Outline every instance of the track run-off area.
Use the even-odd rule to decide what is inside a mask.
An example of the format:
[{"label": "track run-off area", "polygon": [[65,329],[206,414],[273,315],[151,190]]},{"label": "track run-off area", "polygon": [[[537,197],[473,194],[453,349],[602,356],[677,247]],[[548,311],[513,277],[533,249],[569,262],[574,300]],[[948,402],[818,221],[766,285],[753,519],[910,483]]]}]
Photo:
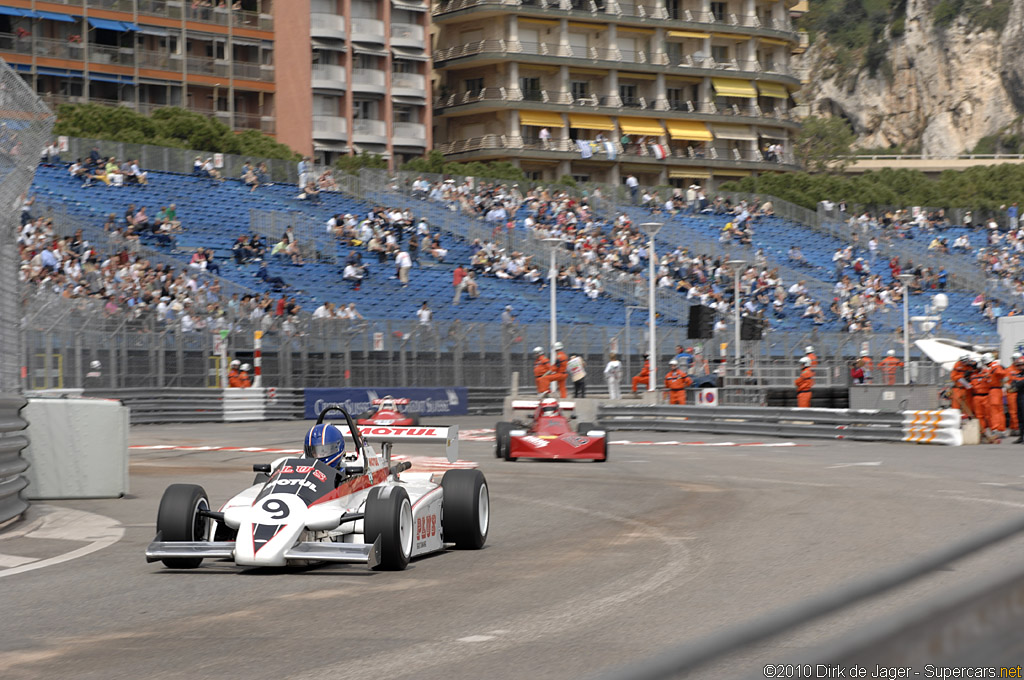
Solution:
[{"label": "track run-off area", "polygon": [[[1024,445],[950,447],[612,431],[608,463],[500,461],[493,454],[493,418],[461,416],[460,466],[479,466],[491,487],[491,527],[486,547],[479,551],[450,551],[415,561],[404,572],[378,572],[347,564],[246,571],[225,562],[206,562],[197,570],[176,571],[145,562],[143,551],[154,536],[157,507],[165,486],[179,482],[202,484],[215,507],[252,481],[252,466],[298,451],[309,421],[134,426],[130,436],[131,489],[127,498],[35,501],[26,519],[0,531],[0,676],[7,680],[64,677],[74,679],[244,678],[249,680],[366,678],[453,679],[588,678],[906,562],[958,539],[1024,514]],[[691,677],[755,677],[765,665],[809,659],[825,642],[1024,561],[1024,539],[1001,544],[889,594],[732,656]],[[422,469],[445,469],[442,449],[410,444],[394,451]]]}]

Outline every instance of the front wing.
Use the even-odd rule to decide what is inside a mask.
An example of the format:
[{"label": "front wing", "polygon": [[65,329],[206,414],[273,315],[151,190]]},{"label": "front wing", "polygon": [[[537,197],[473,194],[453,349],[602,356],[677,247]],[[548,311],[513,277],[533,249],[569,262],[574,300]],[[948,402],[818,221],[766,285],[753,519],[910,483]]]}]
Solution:
[{"label": "front wing", "polygon": [[567,433],[557,437],[530,435],[517,435],[513,434],[510,438],[510,445],[509,454],[511,458],[524,458],[580,460],[603,460],[606,456],[606,437],[602,435],[598,436],[593,436],[571,433]]},{"label": "front wing", "polygon": [[[284,560],[294,560],[359,564],[364,564],[373,569],[380,561],[381,541],[379,536],[373,544],[364,544],[321,542],[301,542],[284,551]],[[153,562],[169,558],[197,558],[234,560],[235,542],[227,541],[166,542],[157,540],[152,542],[146,549],[146,562]]]}]

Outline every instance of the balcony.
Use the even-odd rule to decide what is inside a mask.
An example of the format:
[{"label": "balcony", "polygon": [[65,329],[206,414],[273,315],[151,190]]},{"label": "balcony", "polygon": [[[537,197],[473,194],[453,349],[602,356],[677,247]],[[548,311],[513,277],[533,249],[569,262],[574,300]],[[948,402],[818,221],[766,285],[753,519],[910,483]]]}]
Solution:
[{"label": "balcony", "polygon": [[251,80],[274,81],[274,66],[262,65],[256,62],[248,62],[232,61],[232,72],[234,78]]},{"label": "balcony", "polygon": [[313,130],[314,138],[326,140],[347,140],[347,121],[344,117],[336,116],[323,116],[315,115],[313,118]]},{"label": "balcony", "polygon": [[84,45],[80,43],[53,39],[26,37],[19,37],[14,34],[6,33],[0,33],[0,51],[21,54],[75,60],[82,60],[84,56]]},{"label": "balcony", "polygon": [[[434,62],[437,67],[444,66],[443,62],[479,55],[497,54],[506,57],[510,55],[520,58],[525,55],[543,57],[538,62],[554,59],[574,60],[592,65],[597,62],[600,67],[609,69],[646,67],[637,70],[652,72],[666,72],[665,66],[669,67],[668,73],[675,69],[697,69],[708,71],[707,75],[718,75],[722,71],[761,73],[763,68],[756,60],[741,60],[717,61],[711,58],[695,59],[686,54],[678,65],[670,64],[666,53],[648,53],[642,50],[630,51],[611,48],[591,46],[587,48],[526,42],[492,39],[441,48],[434,53]],[[779,64],[773,67],[773,74],[796,78],[788,65]]]},{"label": "balcony", "polygon": [[426,144],[426,140],[425,125],[418,123],[394,122],[393,127],[392,140],[394,145],[399,146],[410,146],[414,147],[425,148]]},{"label": "balcony", "polygon": [[426,80],[424,75],[412,73],[392,73],[391,94],[396,95],[409,96],[426,98]]},{"label": "balcony", "polygon": [[387,144],[387,134],[385,121],[368,119],[357,119],[353,121],[353,141],[358,142]]},{"label": "balcony", "polygon": [[312,37],[326,38],[331,39],[345,39],[345,17],[336,15],[320,13],[311,13],[311,33]]},{"label": "balcony", "polygon": [[187,73],[196,74],[227,77],[230,69],[230,63],[205,57],[192,57],[186,57]]},{"label": "balcony", "polygon": [[326,64],[314,64],[312,67],[312,87],[315,89],[323,89],[344,91],[346,88],[346,74],[345,67],[340,65]]},{"label": "balcony", "polygon": [[275,128],[274,118],[271,116],[265,116],[258,114],[234,113],[218,111],[216,112],[204,112],[208,115],[211,115],[224,124],[237,130],[258,130],[266,134],[275,134]]},{"label": "balcony", "polygon": [[384,22],[380,20],[361,18],[352,18],[351,25],[353,39],[362,42],[370,42],[384,44],[385,40],[385,35]]},{"label": "balcony", "polygon": [[390,32],[391,40],[391,45],[421,48],[425,46],[424,39],[424,30],[422,25],[398,23],[392,23]]},{"label": "balcony", "polygon": [[182,55],[146,50],[137,50],[136,55],[136,59],[137,65],[141,68],[146,68],[167,70],[181,73],[183,59]]},{"label": "balcony", "polygon": [[357,91],[372,91],[381,92],[385,85],[385,72],[377,69],[352,69],[352,75],[353,79],[352,82],[353,89]]}]

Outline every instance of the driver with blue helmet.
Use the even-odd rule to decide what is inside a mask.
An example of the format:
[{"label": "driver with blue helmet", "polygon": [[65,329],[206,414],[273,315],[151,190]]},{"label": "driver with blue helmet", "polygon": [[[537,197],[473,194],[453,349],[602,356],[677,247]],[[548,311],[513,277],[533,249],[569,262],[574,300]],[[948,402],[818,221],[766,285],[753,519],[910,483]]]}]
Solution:
[{"label": "driver with blue helmet", "polygon": [[328,423],[314,425],[306,435],[304,443],[304,451],[306,456],[320,460],[326,464],[339,469],[343,467],[348,463],[355,463],[359,457],[357,452],[346,453],[344,449],[345,443],[342,431],[335,425]]}]

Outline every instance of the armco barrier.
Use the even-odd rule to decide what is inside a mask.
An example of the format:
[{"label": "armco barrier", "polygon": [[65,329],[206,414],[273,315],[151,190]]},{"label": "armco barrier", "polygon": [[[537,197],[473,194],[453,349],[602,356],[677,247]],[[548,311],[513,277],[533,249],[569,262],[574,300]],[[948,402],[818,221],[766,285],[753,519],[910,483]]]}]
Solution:
[{"label": "armco barrier", "polygon": [[609,430],[643,430],[677,432],[706,432],[763,436],[801,437],[874,441],[903,441],[934,444],[963,445],[959,410],[931,411],[912,411],[895,413],[867,410],[800,408],[726,407],[709,408],[694,406],[638,405],[634,406],[601,406],[598,410],[598,425]]},{"label": "armco barrier", "polygon": [[21,455],[21,451],[28,443],[27,437],[18,433],[26,428],[27,423],[20,417],[20,412],[27,402],[23,397],[13,394],[0,394],[0,523],[8,521],[21,515],[29,507],[23,492],[28,483],[23,474],[28,469],[28,463]]},{"label": "armco barrier", "polygon": [[[127,388],[112,390],[86,390],[82,396],[118,400],[131,409],[130,419],[131,425],[189,422],[224,422],[281,419],[298,419],[302,417],[302,390],[283,390],[276,388],[256,388],[240,389],[168,388],[160,390],[149,388]],[[268,394],[272,389],[273,393],[268,400]]]}]

